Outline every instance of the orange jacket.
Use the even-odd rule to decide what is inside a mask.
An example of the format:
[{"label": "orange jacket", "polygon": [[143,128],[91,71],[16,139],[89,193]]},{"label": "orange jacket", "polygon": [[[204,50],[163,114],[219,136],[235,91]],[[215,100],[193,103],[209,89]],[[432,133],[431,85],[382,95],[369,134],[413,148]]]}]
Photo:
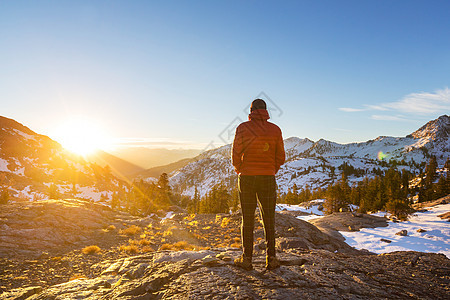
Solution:
[{"label": "orange jacket", "polygon": [[275,175],[285,160],[285,153],[281,130],[278,126],[267,121],[270,117],[266,109],[257,109],[249,114],[249,121],[241,123],[237,128],[233,144],[232,155],[232,163],[237,173],[243,175]]}]

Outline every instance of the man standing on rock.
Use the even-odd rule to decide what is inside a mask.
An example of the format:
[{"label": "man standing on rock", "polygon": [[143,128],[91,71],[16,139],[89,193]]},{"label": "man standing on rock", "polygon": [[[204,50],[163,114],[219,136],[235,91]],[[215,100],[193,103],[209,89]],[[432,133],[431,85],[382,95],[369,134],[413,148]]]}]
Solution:
[{"label": "man standing on rock", "polygon": [[275,248],[275,220],[276,186],[275,175],[285,160],[285,153],[281,130],[278,126],[267,121],[269,117],[265,101],[261,99],[257,99],[252,102],[250,109],[249,121],[242,123],[237,127],[232,150],[232,163],[239,176],[239,192],[242,215],[242,221],[241,234],[243,250],[243,255],[234,261],[235,265],[248,270],[252,270],[253,241],[255,213],[256,206],[258,200],[264,225],[266,244],[266,268],[270,270],[281,266],[276,257]]}]

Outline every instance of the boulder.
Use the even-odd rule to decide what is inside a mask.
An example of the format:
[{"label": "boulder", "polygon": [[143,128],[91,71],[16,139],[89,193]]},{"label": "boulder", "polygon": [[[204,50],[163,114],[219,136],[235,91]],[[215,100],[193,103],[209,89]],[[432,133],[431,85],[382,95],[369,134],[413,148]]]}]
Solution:
[{"label": "boulder", "polygon": [[450,220],[450,212],[448,212],[438,215],[438,217],[445,220],[446,218],[449,222]]},{"label": "boulder", "polygon": [[[293,245],[295,244],[299,246],[303,249],[321,249],[336,252],[358,254],[359,251],[351,247],[343,241],[345,240],[339,232],[330,230],[330,234],[308,222],[296,218],[288,214],[276,214],[276,226],[277,238],[288,238],[286,239],[281,239],[283,245]],[[289,240],[289,238],[297,238],[295,239]],[[352,213],[345,213],[350,215]]]},{"label": "boulder", "polygon": [[335,238],[344,241],[345,239],[338,231],[358,231],[362,228],[369,228],[384,227],[388,226],[387,220],[385,218],[354,212],[343,212],[341,213],[334,213],[330,215],[325,216],[321,218],[310,220],[310,223],[316,226],[323,232],[334,237]]},{"label": "boulder", "polygon": [[103,229],[113,224],[119,225],[122,220],[117,221],[117,213],[106,206],[76,199],[67,199],[63,200],[46,200],[31,202],[20,202],[3,205],[0,211],[0,227],[5,230],[0,230],[0,254],[7,256],[14,256],[19,255],[40,257],[43,252],[50,254],[58,253],[63,249],[77,248],[88,245],[90,239],[97,240]]},{"label": "boulder", "polygon": [[397,231],[396,235],[403,236],[407,236],[408,234],[407,230],[402,230],[398,232]]},{"label": "boulder", "polygon": [[309,250],[309,248],[307,244],[304,239],[297,237],[284,237],[276,239],[276,248],[281,251],[284,251],[288,249],[298,249]]}]

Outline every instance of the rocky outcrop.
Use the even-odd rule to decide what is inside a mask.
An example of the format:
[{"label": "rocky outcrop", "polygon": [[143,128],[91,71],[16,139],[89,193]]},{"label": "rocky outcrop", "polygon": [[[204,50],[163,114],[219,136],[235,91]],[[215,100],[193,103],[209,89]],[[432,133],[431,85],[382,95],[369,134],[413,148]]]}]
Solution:
[{"label": "rocky outcrop", "polygon": [[362,228],[388,227],[387,219],[380,217],[354,212],[339,212],[328,215],[318,219],[314,219],[309,222],[311,223],[322,231],[342,241],[346,239],[337,231],[358,231]]},{"label": "rocky outcrop", "polygon": [[[176,250],[211,249],[232,247],[237,250],[240,246],[240,214],[219,214],[189,215],[181,211],[174,214],[163,213],[142,218],[115,211],[106,206],[79,200],[67,199],[65,200],[53,200],[11,203],[1,206],[0,215],[0,293],[24,286],[38,286],[45,288],[66,282],[72,279],[81,277],[92,278],[99,276],[98,270],[89,268],[91,265],[107,260],[115,260],[132,255],[154,251],[160,249]],[[276,222],[277,236],[277,244],[280,250],[295,249],[311,250],[318,249],[335,252],[360,254],[359,252],[346,244],[321,232],[314,226],[289,215],[277,214]],[[265,255],[264,229],[257,216],[255,226],[255,255]],[[82,250],[88,246],[95,246],[99,249],[92,254],[84,254]]]},{"label": "rocky outcrop", "polygon": [[299,248],[310,249],[308,250],[316,249],[329,250],[327,251],[354,254],[358,254],[361,252],[347,245],[343,239],[338,238],[320,230],[316,226],[287,214],[276,214],[276,232],[279,239],[277,243],[279,246],[283,248],[283,244],[298,245]]},{"label": "rocky outcrop", "polygon": [[[82,200],[67,199],[65,200],[48,200],[32,202],[20,202],[1,205],[0,214],[0,256],[5,257],[18,256],[38,257],[44,253],[59,253],[88,244],[95,241],[104,239],[105,232],[101,230],[111,225],[121,228],[124,221],[131,221],[137,218],[117,212],[106,206]],[[101,239],[97,235],[102,235]]]},{"label": "rocky outcrop", "polygon": [[412,252],[400,252],[383,255],[357,255],[337,254],[324,250],[305,251],[289,250],[278,254],[283,266],[273,271],[264,271],[264,257],[259,256],[254,259],[254,271],[245,271],[234,266],[230,260],[224,260],[218,257],[237,257],[241,252],[232,249],[228,250],[208,250],[196,252],[188,251],[172,252],[164,251],[112,261],[106,261],[93,265],[92,268],[101,271],[100,275],[91,279],[84,278],[74,280],[44,289],[37,287],[30,287],[18,289],[1,294],[0,299],[183,299],[447,299],[450,295],[448,284],[450,269],[450,261],[444,255]]},{"label": "rocky outcrop", "polygon": [[446,195],[448,196],[445,196],[436,200],[424,202],[421,202],[413,204],[412,207],[417,210],[419,210],[427,207],[431,207],[442,204],[446,204],[450,203],[450,195]]}]

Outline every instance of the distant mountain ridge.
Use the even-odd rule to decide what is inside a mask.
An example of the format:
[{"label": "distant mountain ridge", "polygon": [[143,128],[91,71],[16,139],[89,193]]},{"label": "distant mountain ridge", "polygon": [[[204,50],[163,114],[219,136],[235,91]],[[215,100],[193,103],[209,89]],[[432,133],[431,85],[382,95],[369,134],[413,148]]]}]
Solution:
[{"label": "distant mountain ridge", "polygon": [[162,173],[166,173],[168,174],[176,170],[181,168],[194,161],[194,158],[186,158],[166,165],[154,167],[140,172],[136,174],[135,174],[137,178],[146,178],[151,177],[158,178]]},{"label": "distant mountain ridge", "polygon": [[202,151],[194,149],[168,149],[160,148],[132,147],[123,147],[109,152],[113,155],[124,160],[142,168],[142,170],[147,169],[163,166],[169,164],[185,159],[195,157]]},{"label": "distant mountain ridge", "polygon": [[103,167],[108,166],[111,168],[111,172],[117,177],[124,180],[129,180],[133,178],[137,174],[144,171],[144,168],[127,161],[109,153],[101,150],[100,150],[88,155],[87,155],[86,159],[91,162],[94,162]]},{"label": "distant mountain ridge", "polygon": [[[406,137],[395,137],[381,136],[375,139],[358,143],[341,144],[321,139],[315,142],[305,138],[292,137],[285,139],[286,162],[281,168],[276,177],[280,192],[287,192],[295,183],[299,188],[307,186],[311,188],[323,187],[340,177],[341,172],[339,168],[344,163],[363,171],[363,176],[353,176],[349,178],[350,182],[356,182],[362,180],[365,175],[372,176],[376,169],[386,169],[389,161],[400,164],[399,168],[404,168],[415,172],[426,163],[431,155],[435,155],[441,166],[450,155],[450,119],[448,115],[442,115],[437,119],[429,122]],[[215,184],[223,184],[230,187],[237,184],[237,176],[230,162],[231,145],[226,145],[219,148],[205,152],[195,157],[193,161],[170,174],[170,182],[175,190],[186,195],[193,195],[195,188],[204,196]]]}]

